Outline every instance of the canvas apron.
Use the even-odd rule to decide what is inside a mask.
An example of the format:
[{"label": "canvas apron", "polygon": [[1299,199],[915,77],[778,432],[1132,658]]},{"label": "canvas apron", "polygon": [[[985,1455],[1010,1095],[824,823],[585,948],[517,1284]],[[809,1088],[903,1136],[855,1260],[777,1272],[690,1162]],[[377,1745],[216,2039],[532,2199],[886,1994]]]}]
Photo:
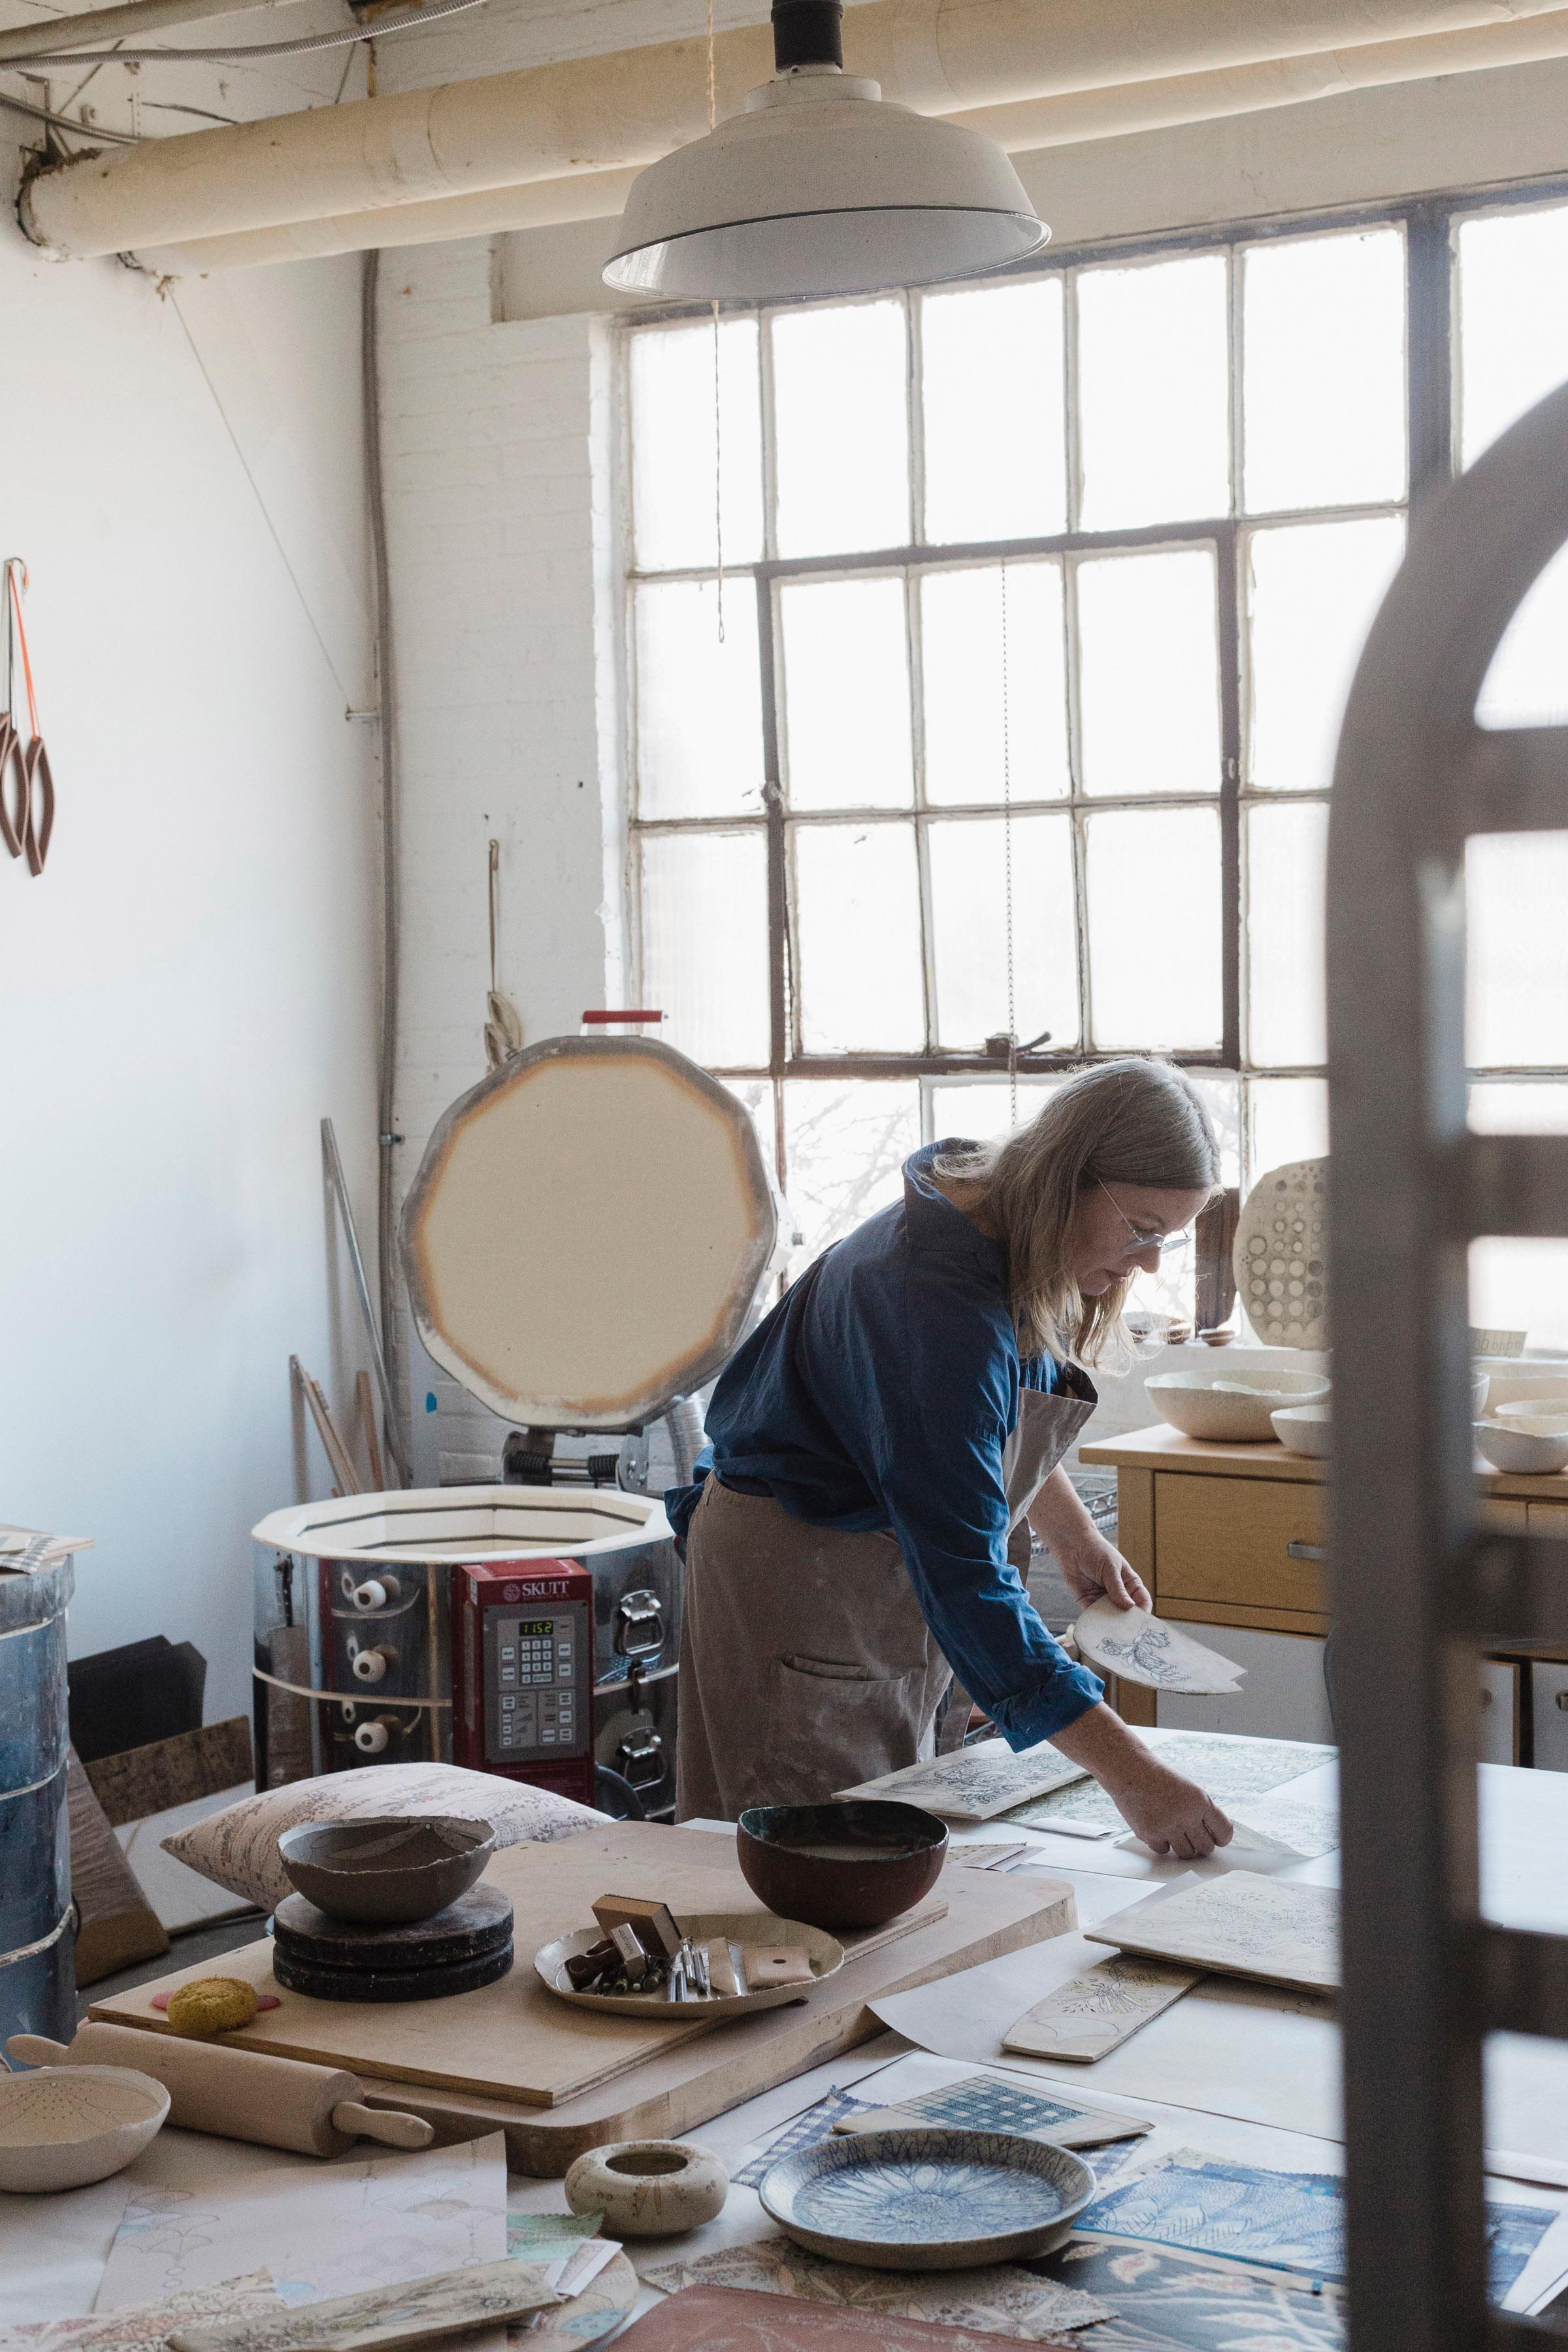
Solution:
[{"label": "canvas apron", "polygon": [[[816,1527],[790,1515],[773,1498],[736,1492],[710,1475],[688,1532],[679,1683],[677,1817],[733,1819],[751,1804],[821,1801],[838,1790],[914,1762],[925,1752],[952,1673],[919,1607],[899,1546],[891,1536]],[[1077,1394],[1022,1391],[1018,1422],[1007,1442],[1003,1466],[1010,1513],[1009,1556],[1023,1574],[1030,1553],[1026,1514],[1043,1483],[1076,1440],[1097,1402],[1092,1386],[1075,1367],[1068,1370]]]}]

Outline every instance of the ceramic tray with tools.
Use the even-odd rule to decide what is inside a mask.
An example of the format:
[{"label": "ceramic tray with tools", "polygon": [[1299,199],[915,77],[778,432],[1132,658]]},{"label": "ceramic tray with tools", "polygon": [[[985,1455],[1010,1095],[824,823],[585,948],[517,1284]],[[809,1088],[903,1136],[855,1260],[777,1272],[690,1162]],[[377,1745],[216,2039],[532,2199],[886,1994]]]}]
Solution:
[{"label": "ceramic tray with tools", "polygon": [[671,1998],[665,1988],[652,1992],[607,1993],[574,1988],[566,1972],[567,1959],[585,1954],[600,1938],[599,1928],[580,1930],[549,1943],[535,1955],[534,1966],[540,1979],[558,1997],[593,2012],[638,2017],[659,2017],[684,2023],[692,2021],[695,2012],[715,2023],[805,1999],[815,1985],[836,1974],[845,1962],[845,1946],[825,1931],[753,1907],[745,1911],[681,1913],[679,1926],[689,1943],[705,1946],[721,1942],[755,1948],[795,1947],[805,1951],[811,1966],[813,1985],[787,1982],[757,1987],[740,1993],[713,1993],[701,2001]]}]

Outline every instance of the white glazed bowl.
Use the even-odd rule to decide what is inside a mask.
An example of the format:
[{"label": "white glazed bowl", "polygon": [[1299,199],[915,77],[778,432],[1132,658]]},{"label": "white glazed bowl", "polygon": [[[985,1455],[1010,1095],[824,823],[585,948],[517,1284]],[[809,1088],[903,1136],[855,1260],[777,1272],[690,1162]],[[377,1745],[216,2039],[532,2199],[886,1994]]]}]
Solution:
[{"label": "white glazed bowl", "polygon": [[1498,1420],[1480,1421],[1474,1424],[1475,1443],[1484,1457],[1500,1471],[1529,1475],[1548,1475],[1568,1468],[1568,1422],[1555,1414],[1530,1425]]},{"label": "white glazed bowl", "polygon": [[1268,1416],[1276,1437],[1289,1452],[1314,1458],[1327,1458],[1331,1452],[1331,1403],[1281,1408]]},{"label": "white glazed bowl", "polygon": [[1472,1409],[1473,1418],[1479,1418],[1485,1411],[1490,1387],[1490,1374],[1472,1373]]},{"label": "white glazed bowl", "polygon": [[1497,1422],[1512,1425],[1541,1423],[1568,1428],[1568,1394],[1537,1394],[1536,1396],[1498,1403],[1491,1417]]},{"label": "white glazed bowl", "polygon": [[167,2117],[171,2103],[169,2090],[148,2075],[118,2066],[73,2065],[40,2068],[16,2074],[0,2073],[0,2190],[28,2193],[58,2191],[95,2182],[121,2170],[153,2139]]},{"label": "white glazed bowl", "polygon": [[1152,1375],[1145,1383],[1150,1401],[1165,1423],[1195,1438],[1217,1442],[1266,1442],[1273,1435],[1270,1416],[1277,1410],[1326,1399],[1331,1388],[1328,1376],[1313,1373],[1237,1369],[1233,1371],[1216,1368],[1213,1373],[1184,1372]]}]

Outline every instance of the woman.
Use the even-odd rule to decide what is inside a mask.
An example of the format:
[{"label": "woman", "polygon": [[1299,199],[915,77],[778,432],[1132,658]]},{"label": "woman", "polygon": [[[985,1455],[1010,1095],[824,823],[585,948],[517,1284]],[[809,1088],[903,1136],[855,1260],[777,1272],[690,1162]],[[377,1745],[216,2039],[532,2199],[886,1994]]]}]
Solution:
[{"label": "woman", "polygon": [[1230,1823],[1201,1790],[1166,1768],[1103,1702],[1099,1677],[1071,1662],[1040,1621],[1021,1582],[1031,1524],[1049,1545],[1077,1598],[1151,1606],[1135,1571],[1097,1531],[1059,1465],[1097,1402],[1084,1370],[1115,1339],[1130,1282],[1203,1207],[1218,1181],[1218,1150],[1200,1097],[1175,1067],[1126,1058],[1084,1069],[1058,1087],[1029,1126],[995,1147],[950,1141],[920,1150],[904,1165],[904,1196],[816,1260],[739,1349],[718,1381],[708,1418],[712,1472],[667,1498],[686,1559],[677,1815],[732,1817],[751,1803],[816,1801],[929,1755],[937,1710],[955,1675],[1016,1750],[1047,1738],[1100,1780],[1136,1833],[1157,1851],[1197,1858],[1230,1838]]}]

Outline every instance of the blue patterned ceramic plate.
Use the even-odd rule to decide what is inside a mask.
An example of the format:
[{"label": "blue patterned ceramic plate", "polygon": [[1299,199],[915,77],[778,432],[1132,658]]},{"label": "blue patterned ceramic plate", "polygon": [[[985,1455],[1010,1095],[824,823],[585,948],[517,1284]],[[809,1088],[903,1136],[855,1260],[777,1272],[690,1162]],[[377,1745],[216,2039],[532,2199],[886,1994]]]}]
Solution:
[{"label": "blue patterned ceramic plate", "polygon": [[1062,2241],[1072,2220],[1095,2194],[1094,2175],[1079,2157],[1060,2147],[1005,2134],[935,2127],[877,2132],[826,2141],[784,2158],[769,2171],[758,2192],[765,2210],[793,2239],[811,2251],[855,2263],[890,2269],[942,2270],[974,2266],[1044,2253]]}]

